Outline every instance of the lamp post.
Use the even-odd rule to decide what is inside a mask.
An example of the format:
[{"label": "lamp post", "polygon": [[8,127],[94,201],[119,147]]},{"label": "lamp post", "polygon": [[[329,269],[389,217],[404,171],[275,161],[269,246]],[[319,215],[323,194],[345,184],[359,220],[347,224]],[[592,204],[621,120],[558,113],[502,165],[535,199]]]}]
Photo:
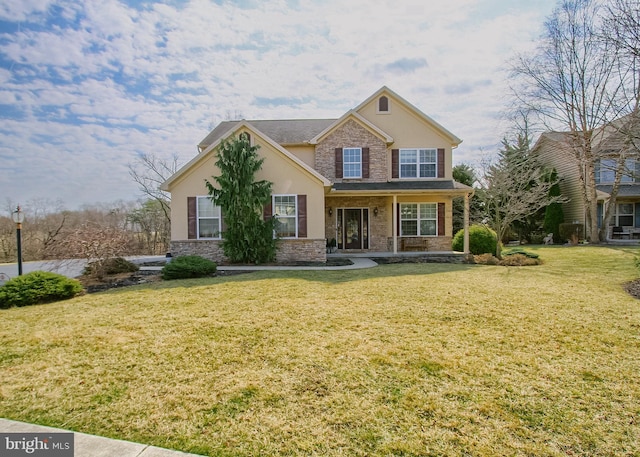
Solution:
[{"label": "lamp post", "polygon": [[22,275],[22,256],[21,237],[21,233],[22,223],[24,220],[24,214],[21,209],[19,205],[18,205],[16,210],[12,214],[12,218],[16,225],[17,247],[18,274],[18,275]]}]

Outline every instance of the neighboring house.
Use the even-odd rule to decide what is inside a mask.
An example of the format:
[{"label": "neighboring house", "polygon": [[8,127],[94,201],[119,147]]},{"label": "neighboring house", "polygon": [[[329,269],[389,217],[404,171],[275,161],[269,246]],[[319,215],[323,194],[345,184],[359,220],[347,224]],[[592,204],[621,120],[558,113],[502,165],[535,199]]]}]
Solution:
[{"label": "neighboring house", "polygon": [[404,250],[451,251],[452,231],[452,198],[464,197],[467,202],[474,189],[454,181],[452,177],[452,150],[461,143],[460,139],[385,86],[338,119],[227,121],[220,123],[198,144],[199,154],[163,184],[162,189],[171,193],[171,250],[174,255],[197,254],[219,261],[224,261],[220,240],[224,224],[220,211],[208,198],[205,183],[219,172],[215,165],[217,149],[223,139],[247,133],[252,144],[259,146],[258,155],[265,159],[257,178],[273,182],[272,200],[264,215],[278,218],[278,261],[325,261],[327,241],[335,238],[338,252],[396,252]]},{"label": "neighboring house", "polygon": [[[594,132],[593,154],[596,158],[595,173],[595,180],[597,192],[599,228],[602,225],[606,208],[611,202],[612,191],[617,172],[618,159],[622,158],[625,164],[620,180],[615,206],[606,239],[614,237],[632,237],[640,234],[640,157],[638,153],[640,122],[631,122],[631,116],[626,116]],[[556,169],[561,179],[560,186],[562,194],[570,199],[563,206],[565,222],[575,222],[584,224],[588,229],[587,212],[580,182],[580,169],[571,148],[572,135],[567,132],[548,132],[542,134],[532,151],[538,154],[543,164]]]}]

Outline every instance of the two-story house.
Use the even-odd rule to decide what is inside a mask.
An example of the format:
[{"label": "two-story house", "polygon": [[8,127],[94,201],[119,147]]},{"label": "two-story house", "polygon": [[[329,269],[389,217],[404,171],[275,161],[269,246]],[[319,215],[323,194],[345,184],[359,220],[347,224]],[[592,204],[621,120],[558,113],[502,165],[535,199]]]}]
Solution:
[{"label": "two-story house", "polygon": [[391,90],[383,87],[355,108],[336,119],[224,121],[217,126],[198,144],[199,154],[165,182],[161,188],[171,193],[171,250],[174,255],[198,254],[220,262],[225,260],[219,243],[224,231],[221,209],[213,205],[206,192],[205,179],[211,180],[219,172],[215,165],[217,149],[223,139],[247,134],[252,144],[259,146],[258,155],[265,159],[257,178],[273,182],[271,202],[264,214],[278,218],[278,261],[326,261],[326,242],[335,238],[338,252],[399,252],[403,250],[451,251],[452,231],[452,198],[463,197],[467,202],[474,189],[454,181],[452,177],[452,150],[461,143],[460,139]]},{"label": "two-story house", "polygon": [[[633,120],[632,116],[626,116],[593,131],[593,150],[599,227],[602,227],[605,210],[612,202],[614,183],[619,172],[619,185],[606,238],[631,238],[640,234],[640,122]],[[545,165],[556,169],[561,179],[560,185],[562,194],[570,199],[562,206],[566,222],[581,222],[588,228],[586,207],[580,180],[580,166],[571,147],[573,136],[567,132],[547,132],[542,134],[532,149]]]}]

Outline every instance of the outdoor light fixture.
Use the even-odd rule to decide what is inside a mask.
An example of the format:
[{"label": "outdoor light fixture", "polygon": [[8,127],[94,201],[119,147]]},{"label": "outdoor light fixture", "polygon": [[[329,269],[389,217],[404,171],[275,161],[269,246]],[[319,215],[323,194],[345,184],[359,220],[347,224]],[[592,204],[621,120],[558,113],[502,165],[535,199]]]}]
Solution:
[{"label": "outdoor light fixture", "polygon": [[329,206],[328,211],[329,216],[332,216],[333,212],[332,207],[330,207]]},{"label": "outdoor light fixture", "polygon": [[378,207],[374,207],[373,212],[375,217],[376,216],[377,218],[378,214],[378,211],[379,213]]},{"label": "outdoor light fixture", "polygon": [[22,259],[21,236],[21,232],[22,224],[24,220],[24,214],[21,209],[19,205],[18,205],[16,210],[12,214],[12,219],[16,225],[17,247],[18,275],[22,275]]}]

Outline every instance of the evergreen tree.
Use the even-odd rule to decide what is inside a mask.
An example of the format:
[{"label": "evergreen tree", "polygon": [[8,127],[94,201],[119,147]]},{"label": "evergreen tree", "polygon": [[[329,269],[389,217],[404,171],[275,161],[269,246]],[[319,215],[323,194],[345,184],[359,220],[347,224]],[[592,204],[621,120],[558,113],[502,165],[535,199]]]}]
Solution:
[{"label": "evergreen tree", "polygon": [[255,176],[262,166],[264,159],[260,159],[257,154],[258,146],[251,146],[247,134],[242,134],[237,138],[222,141],[218,149],[218,157],[216,164],[220,171],[220,175],[213,178],[218,187],[205,180],[209,195],[214,203],[221,207],[224,225],[222,246],[226,257],[233,263],[263,263],[275,260],[276,248],[274,234],[274,218],[262,220],[263,207],[269,203],[271,196],[272,183],[266,180],[256,181]]},{"label": "evergreen tree", "polygon": [[[550,204],[546,207],[543,228],[544,226],[545,233],[553,233],[553,238],[556,243],[561,241],[561,238],[559,228],[560,224],[564,222],[564,215],[561,203],[555,202]],[[556,182],[550,189],[549,194],[552,197],[557,197],[561,195],[560,185]],[[557,181],[557,173],[554,169],[551,179]]]}]

